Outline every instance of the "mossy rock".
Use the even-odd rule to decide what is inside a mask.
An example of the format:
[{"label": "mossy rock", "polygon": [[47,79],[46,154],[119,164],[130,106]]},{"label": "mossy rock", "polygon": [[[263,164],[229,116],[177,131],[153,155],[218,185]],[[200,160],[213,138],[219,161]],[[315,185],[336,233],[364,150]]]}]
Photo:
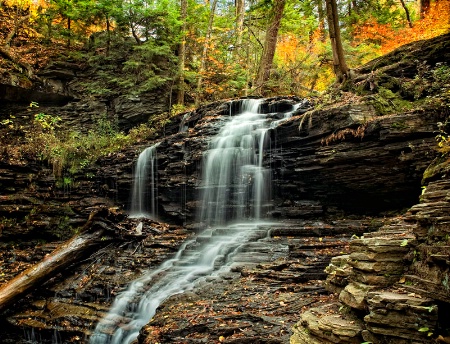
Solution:
[{"label": "mossy rock", "polygon": [[395,93],[389,89],[382,87],[378,87],[378,93],[368,96],[367,97],[367,102],[373,106],[376,110],[377,114],[381,116],[390,114],[409,110],[413,108],[413,104],[409,101],[404,99],[397,93]]},{"label": "mossy rock", "polygon": [[422,184],[426,185],[431,181],[437,180],[449,175],[450,171],[450,155],[446,154],[445,156],[441,156],[435,159],[428,167],[425,171],[423,175]]}]

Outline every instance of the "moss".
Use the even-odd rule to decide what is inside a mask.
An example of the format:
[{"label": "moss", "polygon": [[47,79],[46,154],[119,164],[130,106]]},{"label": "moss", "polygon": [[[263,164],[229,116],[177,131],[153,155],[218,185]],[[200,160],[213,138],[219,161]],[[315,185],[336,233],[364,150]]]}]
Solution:
[{"label": "moss", "polygon": [[388,89],[383,87],[379,87],[377,94],[369,96],[368,100],[371,105],[373,105],[378,115],[382,115],[381,116],[390,114],[409,110],[413,108],[413,103],[407,100],[402,99],[402,97],[397,93],[395,93]]},{"label": "moss", "polygon": [[437,179],[441,176],[447,174],[450,170],[450,158],[447,154],[446,156],[442,156],[435,159],[427,168],[424,172],[422,180],[422,184],[426,184],[430,181]]}]

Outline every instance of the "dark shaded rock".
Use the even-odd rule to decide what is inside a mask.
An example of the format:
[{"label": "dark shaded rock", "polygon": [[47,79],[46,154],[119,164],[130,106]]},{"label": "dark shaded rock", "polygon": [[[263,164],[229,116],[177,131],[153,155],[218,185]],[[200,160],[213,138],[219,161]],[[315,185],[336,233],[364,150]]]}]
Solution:
[{"label": "dark shaded rock", "polygon": [[[389,209],[398,209],[410,206],[419,195],[421,177],[423,172],[436,153],[433,149],[436,124],[446,113],[416,111],[411,113],[375,118],[364,124],[350,121],[348,113],[351,104],[340,108],[335,108],[328,112],[322,110],[314,112],[313,115],[306,114],[299,118],[294,118],[280,125],[275,132],[276,148],[272,150],[272,163],[274,174],[276,209],[282,212],[283,205],[300,198],[320,201],[325,211],[337,207],[348,212],[357,213],[378,212]],[[338,134],[346,125],[348,129],[355,128],[351,134]],[[393,124],[397,121],[405,123],[405,129],[400,130]],[[303,134],[296,129],[302,120]],[[329,140],[328,145],[323,144],[321,140]],[[343,116],[343,121],[339,122],[339,116]]]}]

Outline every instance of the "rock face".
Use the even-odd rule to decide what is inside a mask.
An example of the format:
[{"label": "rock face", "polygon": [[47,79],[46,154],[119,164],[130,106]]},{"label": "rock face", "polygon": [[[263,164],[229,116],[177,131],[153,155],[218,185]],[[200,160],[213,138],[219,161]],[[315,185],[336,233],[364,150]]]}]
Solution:
[{"label": "rock face", "polygon": [[[273,170],[273,210],[267,215],[277,219],[295,221],[297,226],[274,228],[272,234],[277,241],[277,236],[294,237],[307,236],[309,229],[322,239],[332,235],[360,236],[366,226],[358,225],[337,227],[328,222],[316,223],[318,218],[347,214],[359,215],[364,207],[375,213],[388,209],[397,209],[409,206],[420,191],[420,183],[423,172],[435,155],[433,148],[435,124],[444,115],[438,111],[432,113],[414,112],[397,118],[410,124],[399,129],[393,116],[375,117],[370,105],[333,107],[330,111],[337,120],[332,122],[326,110],[298,114],[271,131],[272,155],[264,163]],[[40,165],[2,165],[2,181],[7,193],[1,197],[2,216],[16,219],[14,224],[3,223],[2,235],[9,240],[17,238],[16,228],[22,227],[30,238],[44,230],[53,234],[55,228],[71,228],[85,220],[91,210],[102,205],[128,207],[133,167],[139,153],[153,141],[101,159],[91,168],[73,176],[74,184],[57,187],[50,168]],[[208,143],[208,138],[219,130],[219,123],[238,110],[240,101],[212,104],[190,113],[166,128],[166,136],[158,139],[158,215],[164,220],[193,227],[196,213],[202,154]],[[117,274],[95,276],[90,272],[91,282],[84,284],[83,269],[71,280],[49,286],[48,294],[54,295],[56,290],[63,298],[50,301],[43,295],[39,302],[28,307],[26,301],[17,314],[8,314],[9,323],[44,329],[48,335],[56,328],[66,328],[65,336],[79,337],[81,342],[111,303],[110,292],[116,293],[141,272],[140,267],[150,260],[153,264],[175,251],[161,238],[164,251],[157,260],[144,249],[136,257],[138,264],[120,254],[116,258],[125,265],[116,266],[114,255],[94,266],[101,271],[132,271],[117,278]],[[405,224],[392,225],[383,233],[372,236],[368,234],[352,243],[353,250],[348,258],[348,267],[340,265],[340,283],[328,282],[343,290],[341,301],[364,312],[381,313],[367,297],[382,285],[390,283],[402,273],[403,263],[396,260],[407,250],[402,244],[405,238],[413,242],[413,238],[397,230]],[[241,278],[246,284],[256,279],[291,285],[324,278],[323,270],[331,257],[326,253],[327,261],[307,267],[303,259],[309,259],[307,239],[297,242],[289,239],[290,261],[271,268],[262,261],[260,266],[239,269],[232,279]],[[329,316],[326,309],[320,309],[318,318],[307,317],[302,323],[314,322],[315,335],[323,331],[327,336],[313,340],[320,342],[343,340],[350,343],[381,334],[383,326],[375,315],[371,317],[373,331],[363,327],[361,319],[357,321],[351,316],[339,317]],[[173,314],[173,307],[189,310],[190,300],[167,300],[166,309],[142,335],[158,332],[162,337],[176,342],[164,320],[166,315]],[[194,339],[201,332],[239,338],[234,327],[227,332],[220,331],[223,315],[212,314],[215,326],[205,317],[204,327],[189,327]],[[264,319],[266,327],[283,320],[285,316],[266,313],[257,319],[244,313],[237,325],[247,327]],[[279,109],[286,109],[299,99],[266,99],[263,109],[279,117]],[[142,244],[132,239],[123,254],[131,256]],[[292,303],[294,307],[286,325],[294,325],[300,304]],[[200,300],[215,299],[206,289],[198,290]],[[238,285],[225,283],[221,294],[235,291]],[[283,327],[284,334],[273,342],[287,342],[289,327]],[[186,326],[183,315],[171,325],[180,328]],[[350,134],[329,136],[346,129],[353,130]],[[423,321],[423,327],[431,327],[435,318]],[[253,338],[263,338],[264,325]],[[302,227],[297,224],[309,219],[313,223]],[[420,306],[420,310],[435,306],[432,302]],[[83,295],[79,303],[72,303],[76,295]],[[260,285],[254,284],[255,292],[263,292]],[[318,248],[323,241],[316,241],[311,247]],[[314,297],[309,296],[308,303],[315,304]],[[392,251],[392,256],[385,258],[384,253]],[[410,128],[421,128],[419,134]],[[337,246],[333,254],[343,250]],[[183,236],[175,236],[176,243]],[[30,313],[35,321],[29,322]],[[50,198],[53,205],[47,208]],[[120,245],[115,247],[116,252],[120,251]],[[192,319],[192,326],[199,321]],[[237,311],[231,307],[227,312]],[[380,187],[383,182],[389,187]]]},{"label": "rock face", "polygon": [[[359,329],[358,335],[359,340],[375,343],[431,343],[438,339],[443,342],[447,342],[446,321],[449,308],[449,289],[447,288],[446,277],[449,271],[447,245],[449,194],[450,185],[447,180],[438,180],[430,183],[421,198],[421,203],[413,206],[404,218],[383,227],[377,232],[364,234],[362,238],[354,239],[350,244],[350,254],[339,258],[332,258],[332,264],[325,270],[329,273],[326,286],[330,292],[338,292],[340,303],[349,309],[354,316],[358,315]],[[311,319],[309,313],[314,314],[315,309],[310,309],[308,314],[302,315],[291,341],[293,343],[308,343],[328,338],[323,331],[311,331],[309,335],[305,335],[304,331],[317,326],[317,319]],[[346,338],[333,341],[335,343],[349,343]]]},{"label": "rock face", "polygon": [[[228,282],[213,295],[208,285],[195,292],[197,296],[169,299],[151,324],[142,333],[141,342],[158,333],[162,340],[175,342],[189,334],[193,340],[208,333],[236,340],[243,340],[236,328],[247,328],[262,324],[243,338],[263,338],[276,329],[283,335],[273,337],[274,342],[287,342],[288,328],[296,323],[299,310],[305,304],[318,305],[315,296],[303,294],[310,282],[325,278],[323,271],[332,255],[345,250],[343,246],[351,235],[359,237],[351,242],[348,257],[332,259],[334,267],[325,285],[334,292],[339,291],[344,308],[337,304],[336,297],[330,297],[335,304],[308,311],[295,328],[294,343],[357,343],[368,341],[383,343],[386,333],[396,340],[407,340],[423,329],[436,327],[438,305],[431,298],[412,296],[406,290],[382,289],[401,279],[405,264],[404,257],[416,240],[413,234],[417,227],[411,218],[394,220],[377,233],[366,232],[380,224],[376,220],[373,227],[358,220],[350,225],[316,221],[317,219],[336,215],[360,213],[363,205],[376,213],[384,209],[396,209],[410,205],[418,192],[422,173],[435,155],[433,148],[435,122],[443,115],[437,111],[422,117],[417,112],[397,117],[421,127],[420,133],[392,125],[394,116],[375,117],[361,128],[365,137],[344,136],[330,139],[327,146],[324,142],[333,132],[362,126],[360,121],[373,115],[371,107],[358,105],[354,108],[347,105],[330,110],[342,122],[328,123],[326,110],[296,115],[271,132],[272,156],[265,163],[273,168],[274,208],[268,215],[279,219],[294,221],[295,226],[280,226],[273,228],[271,234],[275,243],[281,237],[290,254],[275,264],[262,260],[257,266],[250,264],[247,255]],[[38,165],[18,166],[3,165],[2,182],[8,192],[0,199],[4,216],[15,214],[17,221],[32,236],[45,228],[50,233],[57,226],[67,224],[72,227],[86,219],[90,210],[102,205],[121,205],[126,208],[129,200],[133,166],[139,152],[152,142],[98,160],[96,166],[74,177],[75,185],[57,188],[50,169]],[[119,254],[120,244],[114,247],[117,256],[107,255],[96,263],[95,268],[108,273],[98,275],[91,272],[84,278],[82,266],[72,279],[49,285],[50,294],[59,293],[59,299],[48,299],[43,295],[29,307],[25,301],[19,313],[8,314],[9,323],[42,329],[50,336],[55,327],[68,329],[60,336],[78,338],[81,343],[112,300],[108,295],[116,293],[141,272],[143,264],[154,264],[173,253],[185,233],[171,235],[170,231],[158,241],[154,235],[146,243],[130,239],[125,251]],[[166,127],[166,136],[158,139],[158,208],[160,217],[173,223],[191,225],[195,219],[202,154],[210,136],[218,131],[218,124],[238,108],[239,102],[214,103],[184,116],[184,130],[179,130],[181,121]],[[260,307],[257,299],[249,298],[249,304],[254,304],[251,313],[239,309],[239,317],[230,318],[222,314],[236,314],[236,308],[225,306],[222,294],[238,291],[237,286],[246,283],[256,294],[264,292],[259,281],[268,281],[269,285],[275,281],[290,290],[298,285],[306,303],[289,303],[294,307],[286,314],[266,312],[257,317],[253,315]],[[387,324],[381,315],[386,303],[392,304],[390,315],[398,318],[406,312],[423,320],[408,328],[401,327],[401,320]],[[298,99],[268,99],[265,103],[266,111],[276,114],[277,105],[286,107]],[[203,318],[188,305],[205,305],[208,299],[223,308],[210,308],[210,316]],[[17,238],[16,225],[5,225],[2,233],[5,238]],[[435,194],[431,199],[442,212],[446,209],[437,198],[440,194]],[[324,245],[324,259],[317,260],[315,254]],[[364,319],[346,310],[354,309],[368,316]],[[288,304],[284,298],[275,300],[278,306]],[[332,242],[340,235],[344,235],[342,244]],[[158,258],[146,250],[159,249]],[[54,205],[44,210],[50,196]],[[176,336],[175,328],[188,328]],[[131,271],[118,277],[116,270]],[[272,327],[282,321],[286,323],[285,327]],[[185,322],[186,314],[191,314],[189,325]],[[376,185],[384,181],[389,189]],[[390,167],[397,173],[388,173],[386,166]],[[59,215],[59,222],[55,224],[55,212]],[[229,320],[228,327],[219,326]],[[337,197],[344,194],[357,197]],[[277,309],[274,304],[267,309]],[[310,223],[299,224],[309,219]]]},{"label": "rock face", "polygon": [[169,94],[164,87],[136,96],[130,94],[126,95],[92,96],[85,90],[85,86],[95,74],[88,66],[79,62],[64,61],[55,61],[39,72],[39,76],[42,81],[31,88],[24,88],[11,84],[0,84],[0,101],[3,105],[0,109],[0,120],[8,119],[12,115],[19,119],[23,115],[30,115],[27,111],[30,103],[34,102],[39,105],[39,112],[61,117],[60,125],[66,129],[71,130],[86,131],[99,125],[100,121],[108,120],[120,130],[127,130],[138,124],[147,122],[152,116],[161,114],[170,111]]},{"label": "rock face", "polygon": [[[422,175],[429,163],[437,155],[434,150],[436,123],[445,117],[444,109],[427,113],[419,111],[393,116],[376,117],[373,108],[362,103],[295,115],[270,132],[272,146],[265,163],[272,169],[272,182],[273,208],[266,216],[278,218],[303,218],[343,212],[355,214],[367,213],[375,214],[387,210],[401,209],[412,205],[419,195]],[[166,129],[166,137],[158,140],[158,213],[161,218],[182,224],[195,221],[202,157],[208,143],[208,138],[217,133],[223,115],[233,113],[240,102],[230,102],[210,105],[185,115],[183,121],[184,131],[176,133],[177,125]],[[132,168],[128,152],[121,160],[114,156],[117,166],[115,170],[102,173],[109,182],[109,189],[116,194],[120,203],[127,207]],[[265,104],[268,111],[273,112],[279,104],[294,103],[295,99],[284,100],[270,99]],[[111,158],[101,159],[98,164],[111,165]],[[402,128],[398,127],[397,123],[402,123]]]}]

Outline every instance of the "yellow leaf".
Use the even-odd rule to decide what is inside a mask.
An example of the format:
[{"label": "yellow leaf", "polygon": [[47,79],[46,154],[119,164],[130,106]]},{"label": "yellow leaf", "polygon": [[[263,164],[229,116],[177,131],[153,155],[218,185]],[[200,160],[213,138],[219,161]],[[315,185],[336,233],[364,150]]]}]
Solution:
[{"label": "yellow leaf", "polygon": [[220,336],[219,338],[219,342],[223,342],[225,339],[225,337],[224,336]]}]

